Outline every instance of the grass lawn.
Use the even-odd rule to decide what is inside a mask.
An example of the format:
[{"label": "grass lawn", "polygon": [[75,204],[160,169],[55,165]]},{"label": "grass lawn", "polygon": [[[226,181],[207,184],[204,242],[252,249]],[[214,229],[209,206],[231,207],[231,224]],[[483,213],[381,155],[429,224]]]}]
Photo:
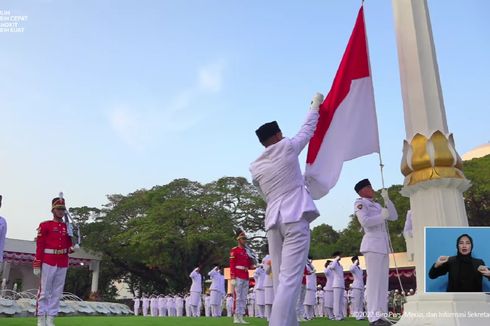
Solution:
[{"label": "grass lawn", "polygon": [[[186,318],[164,317],[160,318],[156,317],[60,317],[55,319],[56,326],[131,326],[135,325],[150,326],[155,326],[159,325],[164,326],[217,326],[234,325],[231,318]],[[330,321],[324,318],[302,323],[300,325],[315,326],[335,325],[346,326],[364,326],[368,325],[368,321],[358,321],[350,318],[341,322]],[[36,318],[19,318],[0,318],[0,326],[19,326],[36,325]],[[268,322],[262,319],[250,318],[245,318],[252,326],[266,326]]]}]

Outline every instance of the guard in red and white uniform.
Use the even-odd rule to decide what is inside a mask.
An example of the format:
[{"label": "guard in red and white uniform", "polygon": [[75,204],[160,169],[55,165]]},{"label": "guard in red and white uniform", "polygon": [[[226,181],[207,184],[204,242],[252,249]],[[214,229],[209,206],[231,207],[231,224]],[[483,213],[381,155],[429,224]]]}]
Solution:
[{"label": "guard in red and white uniform", "polygon": [[54,326],[54,317],[58,314],[61,296],[62,296],[69,259],[68,253],[73,252],[71,239],[68,233],[67,226],[63,221],[66,208],[64,199],[56,197],[52,201],[52,207],[53,219],[48,221],[42,222],[39,226],[36,241],[36,256],[33,265],[33,271],[35,275],[41,277],[37,300],[37,307],[36,311],[38,318],[37,326]]},{"label": "guard in red and white uniform", "polygon": [[236,304],[234,318],[234,323],[239,324],[249,324],[243,318],[245,311],[249,286],[249,275],[248,270],[255,267],[245,248],[247,240],[246,234],[242,231],[239,231],[237,235],[238,246],[231,249],[230,254],[230,273],[232,289],[234,292],[235,300]]}]

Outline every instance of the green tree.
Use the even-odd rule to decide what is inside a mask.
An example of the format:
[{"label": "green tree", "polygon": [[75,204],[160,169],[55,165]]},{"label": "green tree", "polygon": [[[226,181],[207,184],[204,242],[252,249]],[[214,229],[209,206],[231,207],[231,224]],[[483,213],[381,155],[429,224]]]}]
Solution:
[{"label": "green tree", "polygon": [[490,226],[490,155],[485,156],[485,157],[473,159],[468,161],[464,161],[463,166],[466,178],[472,182],[472,186],[464,193],[465,205],[470,226]]},{"label": "green tree", "polygon": [[326,258],[331,252],[331,246],[336,243],[339,238],[339,233],[335,230],[330,225],[326,224],[322,224],[313,228],[311,232],[310,255],[315,259]]},{"label": "green tree", "polygon": [[241,227],[252,236],[252,244],[259,248],[263,247],[265,236],[263,228],[263,217],[265,213],[265,204],[256,189],[243,178],[224,178],[205,185],[185,179],[177,179],[166,185],[154,187],[148,190],[139,190],[126,196],[117,194],[108,196],[108,203],[99,211],[82,208],[72,210],[79,219],[85,222],[82,227],[85,231],[83,246],[103,254],[103,265],[108,266],[109,280],[125,280],[133,291],[149,293],[156,292],[162,293],[179,292],[186,290],[190,284],[188,273],[197,266],[202,266],[204,274],[215,265],[228,265],[229,249],[235,245],[234,230]]}]

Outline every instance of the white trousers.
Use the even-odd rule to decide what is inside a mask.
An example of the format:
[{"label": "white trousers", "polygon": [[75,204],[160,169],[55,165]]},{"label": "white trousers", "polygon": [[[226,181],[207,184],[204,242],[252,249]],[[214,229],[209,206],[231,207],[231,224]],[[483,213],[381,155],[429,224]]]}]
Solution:
[{"label": "white trousers", "polygon": [[384,254],[369,252],[364,253],[366,263],[367,275],[366,287],[367,305],[367,313],[369,322],[374,322],[387,314],[388,310],[388,303],[387,296],[389,281],[389,258],[387,254]]},{"label": "white trousers", "polygon": [[356,320],[360,320],[364,319],[363,314],[364,308],[363,310],[364,305],[363,298],[364,297],[363,293],[363,289],[355,288],[354,287],[351,291],[351,312],[352,316],[356,318]]},{"label": "white trousers", "polygon": [[199,317],[200,315],[201,292],[191,292],[190,295],[190,300],[191,316],[194,317]]},{"label": "white trousers", "polygon": [[265,313],[264,311],[265,317],[267,320],[268,321],[270,320],[270,316],[272,308],[272,305],[270,304],[266,304],[265,307]]},{"label": "white trousers", "polygon": [[247,302],[247,296],[249,288],[249,280],[242,279],[238,278],[236,278],[236,282],[234,292],[235,290],[235,301],[236,299],[235,315],[240,316],[244,316],[245,314],[245,309]]},{"label": "white trousers", "polygon": [[298,222],[285,224],[280,223],[268,230],[267,235],[269,247],[269,252],[271,256],[274,288],[274,299],[270,319],[269,326],[299,326],[295,308],[298,301],[303,273],[308,253],[310,242],[310,234],[309,223],[303,219]]},{"label": "white trousers", "polygon": [[232,306],[227,305],[226,309],[227,311],[227,317],[232,317]]},{"label": "white trousers", "polygon": [[324,317],[324,300],[323,298],[319,298],[319,303],[317,305],[317,316],[320,317]]},{"label": "white trousers", "polygon": [[255,314],[257,318],[264,318],[264,315],[265,305],[261,305],[257,304],[256,307],[256,314]]},{"label": "white trousers", "polygon": [[176,309],[176,316],[178,317],[182,317],[183,315],[183,307],[179,307],[177,308]]},{"label": "white trousers", "polygon": [[335,319],[336,320],[342,320],[343,318],[343,313],[344,293],[344,289],[342,288],[338,288],[334,287],[333,290],[333,311]]},{"label": "white trousers", "polygon": [[205,304],[205,317],[211,317],[211,306],[209,304]]},{"label": "white trousers", "polygon": [[167,311],[166,307],[161,306],[160,308],[159,306],[159,316],[161,317],[165,317],[167,315]]},{"label": "white trousers", "polygon": [[302,284],[300,288],[300,295],[299,295],[296,307],[296,313],[297,319],[303,319],[305,314],[304,303],[305,298],[306,294],[306,289],[305,285]]},{"label": "white trousers", "polygon": [[138,316],[139,312],[140,306],[139,304],[135,304],[134,307],[134,315],[137,316]]},{"label": "white trousers", "polygon": [[40,287],[38,291],[37,302],[37,315],[42,316],[46,315],[51,316],[56,316],[58,313],[60,304],[60,300],[62,295],[67,271],[66,267],[62,268],[42,263]]},{"label": "white trousers", "polygon": [[147,316],[149,307],[149,304],[143,304],[142,307],[142,314],[143,316]]},{"label": "white trousers", "polygon": [[247,305],[247,315],[250,317],[255,317],[255,305],[254,301],[249,301]]}]

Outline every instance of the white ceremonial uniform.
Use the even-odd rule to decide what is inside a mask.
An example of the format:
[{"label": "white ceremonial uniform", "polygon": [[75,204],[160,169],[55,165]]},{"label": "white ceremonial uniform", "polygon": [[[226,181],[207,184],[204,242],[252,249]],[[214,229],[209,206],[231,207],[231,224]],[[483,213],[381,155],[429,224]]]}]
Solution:
[{"label": "white ceremonial uniform", "polygon": [[[388,304],[386,294],[388,292],[389,274],[389,259],[388,255],[390,251],[389,246],[388,234],[386,229],[385,220],[382,216],[382,206],[379,204],[367,198],[360,198],[355,201],[354,207],[356,215],[364,231],[364,235],[361,244],[360,252],[365,256],[367,275],[367,286],[366,290],[367,302],[367,313],[369,322],[374,322],[388,312]],[[398,216],[395,208],[392,202],[388,199],[387,206],[389,213],[388,220],[392,221],[397,220]]]},{"label": "white ceremonial uniform", "polygon": [[191,315],[194,317],[198,317],[200,314],[201,299],[202,287],[202,277],[197,268],[193,270],[189,276],[192,280],[192,284],[190,290],[190,297]]},{"label": "white ceremonial uniform", "polygon": [[316,313],[317,317],[324,317],[324,310],[325,312],[324,305],[324,293],[323,289],[319,288],[316,293],[317,301],[317,311]]},{"label": "white ceremonial uniform", "polygon": [[150,302],[150,312],[152,317],[154,317],[158,316],[158,299],[155,297],[151,297]]},{"label": "white ceremonial uniform", "polygon": [[270,255],[266,255],[263,260],[264,268],[265,272],[264,289],[264,296],[265,310],[264,312],[265,318],[270,319],[270,315],[274,298],[274,293],[272,275],[272,263]]},{"label": "white ceremonial uniform", "polygon": [[137,316],[139,315],[140,303],[140,299],[136,297],[136,298],[133,299],[134,303],[134,315]]},{"label": "white ceremonial uniform", "polygon": [[184,303],[186,315],[187,317],[191,317],[192,315],[190,301],[190,295],[186,295],[184,299]]},{"label": "white ceremonial uniform", "polygon": [[168,298],[167,296],[167,303],[168,315],[172,317],[175,317],[176,315],[176,303],[174,297],[169,296]]},{"label": "white ceremonial uniform", "polygon": [[264,318],[265,312],[265,292],[264,284],[266,275],[265,270],[262,266],[258,266],[260,267],[257,267],[254,273],[254,278],[256,283],[255,286],[255,301],[257,309],[256,310],[256,317],[260,318]]},{"label": "white ceremonial uniform", "polygon": [[176,317],[181,317],[183,316],[184,304],[182,297],[179,296],[175,296],[174,299],[176,310]]},{"label": "white ceremonial uniform", "polygon": [[255,293],[252,291],[250,291],[247,296],[247,312],[249,317],[255,317]]},{"label": "white ceremonial uniform", "polygon": [[204,305],[205,313],[205,317],[211,317],[211,297],[208,295],[207,294],[204,298]]},{"label": "white ceremonial uniform", "polygon": [[335,320],[343,320],[343,305],[344,301],[343,299],[345,287],[343,268],[337,260],[333,260],[327,268],[332,271],[333,281],[332,287],[333,289],[333,311]]},{"label": "white ceremonial uniform", "polygon": [[3,260],[5,243],[6,237],[7,227],[7,223],[5,219],[1,215],[0,218],[0,276],[2,276],[3,266]]},{"label": "white ceremonial uniform", "polygon": [[222,294],[221,283],[221,275],[217,268],[213,268],[208,274],[211,280],[210,293],[210,302],[211,316],[216,317],[220,315],[219,311],[221,303]]},{"label": "white ceremonial uniform", "polygon": [[412,218],[412,213],[410,209],[407,213],[403,233],[405,239],[407,251],[407,255],[408,261],[413,261],[414,259],[414,246],[413,239]]},{"label": "white ceremonial uniform", "polygon": [[324,288],[324,302],[326,315],[329,319],[334,320],[335,318],[333,312],[333,278],[334,278],[332,270],[328,268],[325,268],[324,273],[326,277],[326,284]]},{"label": "white ceremonial uniform", "polygon": [[307,265],[307,269],[310,274],[306,276],[306,293],[304,303],[305,308],[305,312],[307,319],[313,319],[315,315],[315,307],[317,302],[316,298],[317,280],[316,273],[311,267]]},{"label": "white ceremonial uniform", "polygon": [[166,300],[163,296],[159,296],[158,299],[158,314],[160,317],[164,317],[167,315],[167,311]]},{"label": "white ceremonial uniform", "polygon": [[150,306],[150,299],[146,297],[143,297],[142,300],[142,312],[143,316],[147,316],[148,315],[148,311]]},{"label": "white ceremonial uniform", "polygon": [[275,294],[269,326],[293,326],[298,324],[295,312],[295,306],[298,300],[305,262],[307,258],[310,241],[310,232],[309,223],[320,215],[305,185],[298,158],[301,152],[308,143],[315,130],[319,115],[318,111],[310,110],[305,123],[297,135],[290,139],[286,138],[266,148],[260,157],[250,165],[250,170],[252,175],[253,183],[259,187],[267,203],[265,224],[272,263],[274,290]]},{"label": "white ceremonial uniform", "polygon": [[363,315],[364,309],[364,292],[364,287],[363,272],[361,268],[356,264],[350,265],[350,272],[352,273],[354,281],[351,285],[352,286],[351,290],[351,314],[357,319],[355,320],[360,320],[364,319]]},{"label": "white ceremonial uniform", "polygon": [[226,299],[226,303],[227,317],[232,317],[233,313],[233,301],[234,301],[232,296],[227,296]]}]

